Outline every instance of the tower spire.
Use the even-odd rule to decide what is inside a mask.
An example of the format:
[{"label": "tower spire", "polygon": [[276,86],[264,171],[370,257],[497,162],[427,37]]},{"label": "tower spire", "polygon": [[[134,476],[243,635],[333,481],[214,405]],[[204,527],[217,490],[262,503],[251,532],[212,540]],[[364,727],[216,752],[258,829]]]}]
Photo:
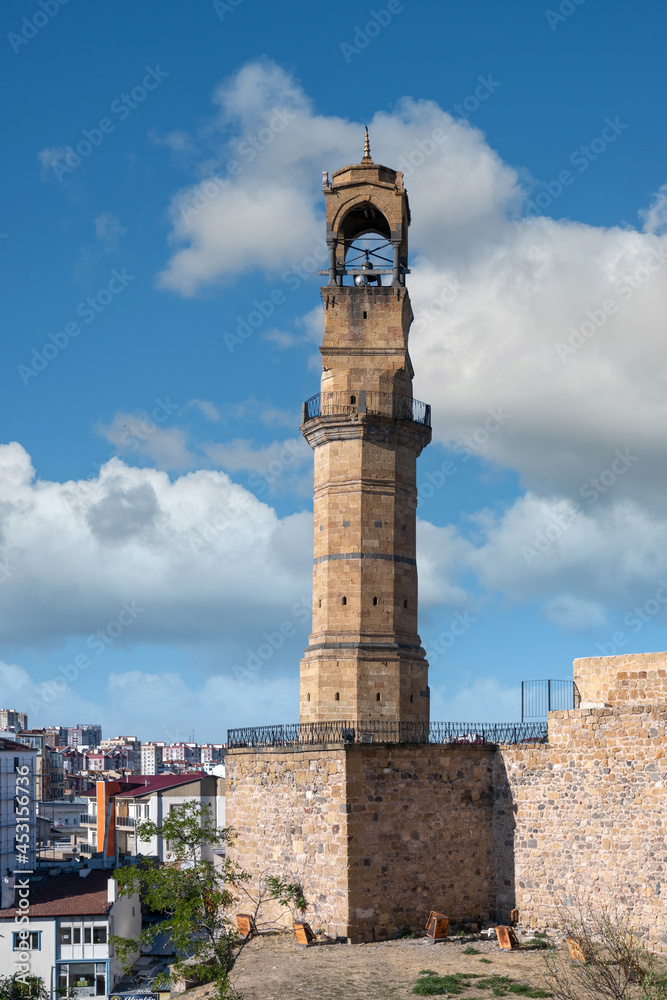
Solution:
[{"label": "tower spire", "polygon": [[364,151],[364,155],[362,159],[362,163],[364,162],[373,163],[371,155],[369,135],[367,125],[365,128]]}]

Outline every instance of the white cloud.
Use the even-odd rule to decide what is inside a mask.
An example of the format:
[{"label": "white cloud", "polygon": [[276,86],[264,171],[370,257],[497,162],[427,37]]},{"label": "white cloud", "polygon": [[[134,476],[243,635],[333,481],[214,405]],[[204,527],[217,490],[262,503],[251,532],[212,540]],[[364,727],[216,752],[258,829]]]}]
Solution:
[{"label": "white cloud", "polygon": [[606,623],[607,619],[604,608],[598,603],[575,597],[569,594],[562,594],[547,601],[543,606],[542,611],[545,618],[563,630],[573,632],[581,632],[589,630],[602,628]]},{"label": "white cloud", "polygon": [[509,687],[503,684],[495,677],[477,678],[472,684],[463,686],[456,691],[452,690],[453,686],[449,684],[431,688],[431,718],[435,720],[448,720],[466,722],[515,722],[520,720],[521,704],[521,690],[519,686]]},{"label": "white cloud", "polygon": [[250,480],[250,485],[261,492],[279,489],[283,492],[291,490],[312,495],[312,450],[305,440],[300,437],[273,442],[269,445],[257,446],[250,440],[237,439],[224,443],[209,443],[202,446],[210,461],[230,472],[247,471],[254,473]]},{"label": "white cloud", "polygon": [[101,423],[97,425],[98,432],[116,448],[121,455],[134,455],[149,458],[161,469],[179,471],[193,468],[197,463],[197,458],[188,446],[188,433],[179,427],[162,428],[143,410],[134,413],[117,413],[109,426]]},{"label": "white cloud", "polygon": [[[53,725],[56,718],[59,725],[76,725],[82,718],[103,720],[105,737],[122,733],[132,733],[145,740],[153,739],[171,742],[190,739],[194,730],[197,741],[226,742],[228,728],[293,720],[298,702],[298,681],[296,677],[272,676],[269,665],[253,680],[241,680],[231,676],[213,676],[199,682],[176,672],[150,673],[136,670],[109,674],[100,694],[92,694],[85,673],[69,683],[57,671],[55,676],[37,683],[21,666],[0,662],[0,687],[28,713],[30,726]],[[148,717],[146,712],[147,704],[151,707]]]},{"label": "white cloud", "polygon": [[29,456],[18,443],[0,446],[0,563],[10,568],[0,588],[0,618],[4,640],[35,642],[92,634],[118,615],[123,601],[135,601],[143,610],[118,642],[195,642],[222,638],[242,643],[288,613],[289,608],[309,592],[312,554],[312,515],[303,513],[279,520],[273,510],[220,472],[197,471],[171,481],[163,471],[128,467],[116,457],[103,465],[96,479],[62,483],[35,480]]},{"label": "white cloud", "polygon": [[95,230],[97,238],[104,242],[107,249],[114,249],[117,245],[119,237],[127,232],[126,228],[122,226],[119,219],[112,213],[102,213],[94,219]]}]

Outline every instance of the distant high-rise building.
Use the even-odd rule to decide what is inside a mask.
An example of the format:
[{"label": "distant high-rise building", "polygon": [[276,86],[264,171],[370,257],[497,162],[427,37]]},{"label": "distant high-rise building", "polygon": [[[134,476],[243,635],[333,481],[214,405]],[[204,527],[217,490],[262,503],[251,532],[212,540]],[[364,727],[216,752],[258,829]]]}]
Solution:
[{"label": "distant high-rise building", "polygon": [[67,727],[55,726],[48,727],[45,727],[44,732],[53,737],[54,741],[52,745],[58,747],[64,747],[68,745],[68,731]]},{"label": "distant high-rise building", "polygon": [[75,727],[69,727],[67,731],[68,735],[67,739],[68,745],[75,746],[87,746],[91,748],[98,747],[102,740],[102,727],[98,724],[79,724]]},{"label": "distant high-rise building", "polygon": [[129,769],[134,773],[141,773],[142,763],[142,745],[140,740],[133,736],[128,737],[124,736],[119,736],[114,738],[101,741],[98,747],[102,750],[114,750],[118,751],[122,758],[122,766]]},{"label": "distant high-rise building", "polygon": [[54,747],[54,735],[44,729],[33,729],[19,732],[15,736],[16,741],[31,747],[37,751],[36,770],[36,792],[38,800],[62,799],[64,794],[64,768],[61,754]]},{"label": "distant high-rise building", "polygon": [[148,742],[141,745],[141,768],[140,773],[147,775],[156,775],[161,773],[163,761],[163,751],[165,746],[164,742]]},{"label": "distant high-rise building", "polygon": [[0,709],[0,730],[18,732],[16,731],[28,729],[28,718],[27,713],[18,712],[13,709]]}]

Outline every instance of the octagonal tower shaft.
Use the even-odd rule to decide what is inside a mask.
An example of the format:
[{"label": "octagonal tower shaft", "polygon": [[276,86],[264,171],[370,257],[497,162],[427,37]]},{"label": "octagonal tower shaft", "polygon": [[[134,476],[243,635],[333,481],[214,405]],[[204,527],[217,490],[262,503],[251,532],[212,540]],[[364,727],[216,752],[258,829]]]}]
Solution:
[{"label": "octagonal tower shaft", "polygon": [[[428,666],[417,630],[418,602],[415,545],[417,456],[430,440],[430,409],[412,398],[413,371],[408,350],[408,335],[413,316],[406,287],[408,203],[401,177],[387,168],[364,161],[333,174],[333,183],[327,186],[327,237],[330,249],[329,285],[322,289],[325,323],[322,349],[323,369],[320,394],[304,405],[302,431],[314,450],[315,477],[314,510],[313,629],[301,666],[300,722],[347,721],[429,722]],[[346,257],[361,233],[377,233],[395,246],[390,268],[381,270],[391,276],[391,285],[343,285],[343,277],[364,267],[346,267]],[[378,280],[378,273],[366,262],[362,279]]]}]

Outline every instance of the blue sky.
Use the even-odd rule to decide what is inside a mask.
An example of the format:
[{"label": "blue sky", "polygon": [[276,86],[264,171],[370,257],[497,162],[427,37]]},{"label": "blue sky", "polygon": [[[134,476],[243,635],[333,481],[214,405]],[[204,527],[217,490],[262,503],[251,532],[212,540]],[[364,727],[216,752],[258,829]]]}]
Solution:
[{"label": "blue sky", "polygon": [[[360,158],[366,122],[376,160],[404,169],[412,206],[410,287],[416,318],[411,339],[417,395],[433,405],[434,442],[420,459],[420,632],[430,655],[434,719],[515,719],[521,679],[570,676],[572,657],[665,648],[662,580],[667,578],[664,472],[667,179],[663,44],[667,12],[657,4],[582,2],[448,5],[416,0],[377,6],[235,3],[85,5],[79,0],[12,0],[2,7],[5,201],[0,227],[4,313],[0,471],[0,699],[38,724],[101,721],[107,734],[130,731],[144,738],[222,740],[228,726],[297,719],[298,660],[309,630],[312,455],[298,434],[300,403],[318,390],[321,317],[316,271],[323,232],[320,175]],[[257,308],[267,314],[246,339],[237,334]],[[449,627],[458,613],[470,626],[452,645]]]}]

